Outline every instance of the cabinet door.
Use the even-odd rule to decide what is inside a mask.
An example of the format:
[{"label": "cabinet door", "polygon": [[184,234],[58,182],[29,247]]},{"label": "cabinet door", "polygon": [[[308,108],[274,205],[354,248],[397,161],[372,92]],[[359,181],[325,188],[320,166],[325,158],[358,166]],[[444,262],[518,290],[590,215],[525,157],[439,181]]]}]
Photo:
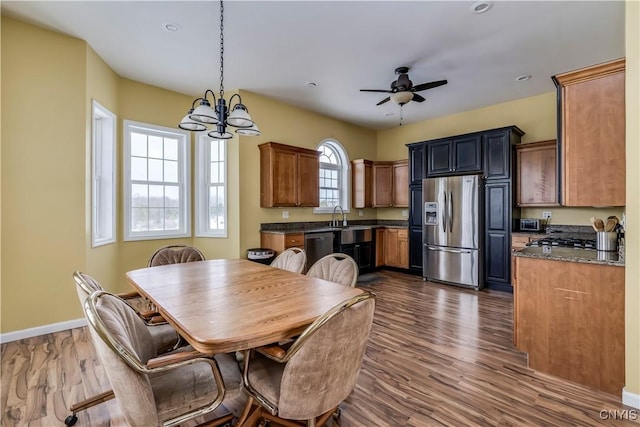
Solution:
[{"label": "cabinet door", "polygon": [[360,273],[365,273],[371,271],[373,267],[373,247],[372,243],[362,243],[356,245],[356,249],[357,261]]},{"label": "cabinet door", "polygon": [[373,192],[372,173],[372,161],[361,159],[352,161],[352,200],[353,208],[368,208],[372,207]]},{"label": "cabinet door", "polygon": [[427,178],[427,143],[422,143],[424,144],[409,147],[409,155],[410,185],[416,185],[421,184],[422,179]]},{"label": "cabinet door", "polygon": [[510,251],[511,239],[510,241],[511,220],[510,215],[511,211],[510,182],[506,181],[500,182],[488,182],[485,186],[485,280],[494,284],[510,284]]},{"label": "cabinet door", "polygon": [[297,181],[298,157],[296,152],[287,150],[273,149],[273,174],[272,178],[273,182],[273,206],[278,207],[297,206]]},{"label": "cabinet door", "polygon": [[409,269],[409,246],[408,229],[402,229],[398,231],[398,244],[397,248],[398,256],[398,262],[397,266],[405,269]]},{"label": "cabinet door", "polygon": [[398,246],[398,229],[386,229],[384,239],[384,252],[385,260],[384,264],[389,266],[399,267]]},{"label": "cabinet door", "polygon": [[387,163],[375,163],[373,166],[373,207],[391,207],[393,204],[392,191],[393,193],[393,171],[392,162]]},{"label": "cabinet door", "polygon": [[453,172],[481,172],[482,170],[481,154],[482,148],[481,142],[482,138],[480,134],[454,139],[453,143],[454,147],[454,151]]},{"label": "cabinet door", "polygon": [[423,207],[422,194],[422,185],[418,186],[411,186],[409,190],[410,201],[409,220],[409,225],[412,227],[421,228],[422,226]]},{"label": "cabinet door", "polygon": [[393,186],[393,207],[409,207],[408,164],[407,160],[393,162],[393,176],[392,180]]},{"label": "cabinet door", "polygon": [[555,140],[535,143],[519,145],[516,150],[516,202],[518,206],[524,207],[547,206],[556,206],[558,198],[557,173],[557,144]]},{"label": "cabinet door", "polygon": [[506,130],[486,133],[484,137],[484,172],[487,179],[511,179],[511,152],[510,131]]},{"label": "cabinet door", "polygon": [[423,254],[422,231],[422,227],[411,227],[409,231],[409,268],[411,272],[417,274],[422,275],[423,270]]},{"label": "cabinet door", "polygon": [[450,173],[452,168],[451,163],[453,146],[452,145],[452,140],[445,140],[443,141],[432,142],[427,145],[427,176],[446,174]]},{"label": "cabinet door", "polygon": [[307,207],[315,207],[319,206],[319,156],[303,153],[297,153],[297,202],[296,206]]},{"label": "cabinet door", "polygon": [[563,169],[563,206],[626,206],[625,193],[625,63],[624,59],[555,77],[564,85],[560,88],[561,108],[561,140]]},{"label": "cabinet door", "polygon": [[381,228],[377,228],[375,231],[376,236],[375,249],[375,267],[379,267],[385,264],[385,229]]}]

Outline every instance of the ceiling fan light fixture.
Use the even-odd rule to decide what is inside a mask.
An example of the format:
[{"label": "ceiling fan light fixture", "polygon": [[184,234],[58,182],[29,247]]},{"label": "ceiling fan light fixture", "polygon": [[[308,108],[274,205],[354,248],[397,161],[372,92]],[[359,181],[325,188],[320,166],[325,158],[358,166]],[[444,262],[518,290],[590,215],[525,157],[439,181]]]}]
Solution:
[{"label": "ceiling fan light fixture", "polygon": [[399,105],[403,105],[407,103],[412,100],[413,96],[413,92],[403,91],[404,92],[399,92],[393,93],[390,95],[390,99],[395,103]]}]

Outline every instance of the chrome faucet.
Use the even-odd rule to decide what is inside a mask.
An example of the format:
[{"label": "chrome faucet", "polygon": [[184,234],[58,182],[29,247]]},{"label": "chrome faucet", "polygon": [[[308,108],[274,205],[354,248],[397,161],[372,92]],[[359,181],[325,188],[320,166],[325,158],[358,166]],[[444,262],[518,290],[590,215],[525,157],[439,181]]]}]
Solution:
[{"label": "chrome faucet", "polygon": [[346,215],[340,205],[337,205],[333,207],[332,220],[330,226],[334,227],[338,227],[339,226],[339,222],[335,219],[336,211],[339,208],[343,218],[342,222],[342,226],[346,227],[347,226],[347,222]]}]

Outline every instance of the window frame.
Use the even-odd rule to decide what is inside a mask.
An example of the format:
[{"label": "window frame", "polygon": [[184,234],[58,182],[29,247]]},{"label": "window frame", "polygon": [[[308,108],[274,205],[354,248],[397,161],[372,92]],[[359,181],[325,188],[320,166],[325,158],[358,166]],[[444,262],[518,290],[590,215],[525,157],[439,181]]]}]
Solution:
[{"label": "window frame", "polygon": [[[91,230],[92,248],[117,242],[117,147],[116,141],[117,129],[117,116],[97,101],[92,99],[91,181]],[[110,171],[107,183],[103,181],[106,169]],[[110,227],[110,233],[101,234],[101,230],[105,231]]]},{"label": "window frame", "polygon": [[[339,176],[340,188],[339,204],[344,213],[349,213],[351,208],[351,166],[346,149],[337,140],[328,138],[323,140],[318,144],[317,149],[318,151],[325,144],[335,151],[341,163]],[[334,207],[316,207],[312,209],[314,214],[329,214],[333,213]],[[323,163],[319,161],[319,170],[323,169]],[[335,167],[329,167],[328,169],[338,169]]]},{"label": "window frame", "polygon": [[[123,127],[123,200],[123,212],[124,222],[123,231],[123,241],[133,241],[163,239],[191,237],[191,211],[190,158],[190,132],[188,131],[128,120],[123,120]],[[178,142],[178,188],[180,196],[179,215],[179,225],[178,230],[170,230],[135,232],[131,231],[131,211],[132,207],[131,192],[131,133],[134,129],[149,135],[177,138]],[[147,180],[148,185],[154,182]]]},{"label": "window frame", "polygon": [[[201,237],[226,238],[228,235],[228,147],[227,140],[212,138],[205,134],[199,134],[196,143],[196,171],[195,175],[196,179],[196,198],[195,202],[196,216],[196,226],[195,237]],[[211,170],[210,166],[211,158],[210,141],[217,141],[224,146],[224,157],[222,161],[224,168],[224,182],[215,186],[224,188],[224,227],[222,230],[209,228],[209,188],[212,186],[210,178]]]}]

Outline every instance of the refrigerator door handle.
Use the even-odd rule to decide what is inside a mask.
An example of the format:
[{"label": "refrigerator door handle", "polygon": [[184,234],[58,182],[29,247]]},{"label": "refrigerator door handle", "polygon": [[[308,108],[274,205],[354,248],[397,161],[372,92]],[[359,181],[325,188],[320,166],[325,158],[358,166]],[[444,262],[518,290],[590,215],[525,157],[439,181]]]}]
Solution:
[{"label": "refrigerator door handle", "polygon": [[453,230],[453,192],[450,192],[449,205],[448,220],[449,218],[449,231],[452,232]]},{"label": "refrigerator door handle", "polygon": [[427,246],[428,250],[435,251],[446,252],[462,254],[469,254],[473,252],[469,250],[456,249],[446,248],[438,248]]},{"label": "refrigerator door handle", "polygon": [[442,214],[442,228],[443,232],[446,232],[447,212],[447,195],[445,190],[444,192],[444,203],[441,210]]}]

